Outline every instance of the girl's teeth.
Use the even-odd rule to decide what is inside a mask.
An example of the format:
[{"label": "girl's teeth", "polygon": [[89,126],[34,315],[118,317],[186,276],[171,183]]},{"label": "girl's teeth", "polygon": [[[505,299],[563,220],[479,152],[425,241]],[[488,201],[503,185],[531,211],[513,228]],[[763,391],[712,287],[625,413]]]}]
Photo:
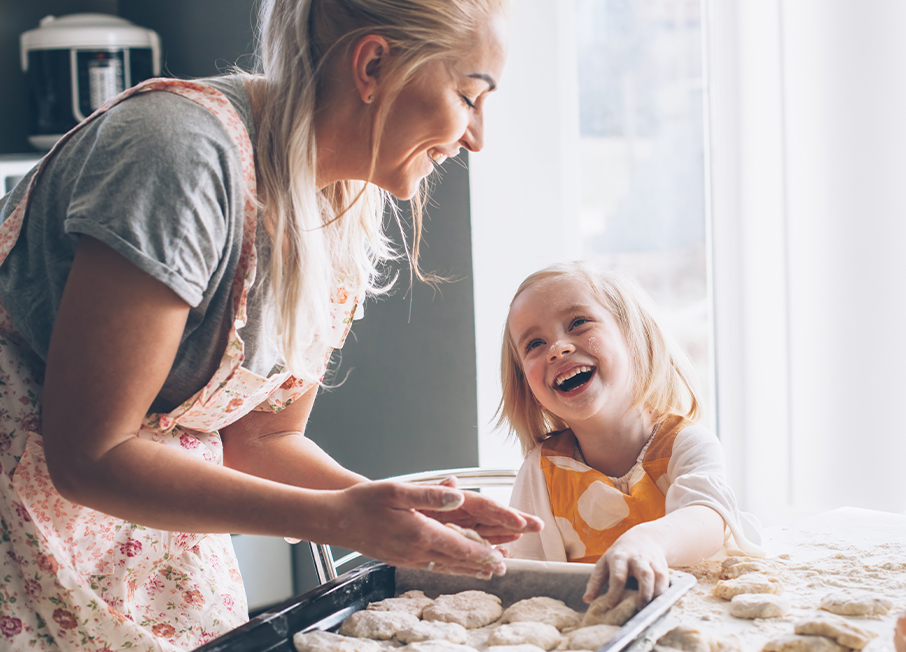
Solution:
[{"label": "girl's teeth", "polygon": [[437,150],[431,149],[433,150],[429,150],[428,154],[431,159],[438,164],[442,164],[447,157]]}]

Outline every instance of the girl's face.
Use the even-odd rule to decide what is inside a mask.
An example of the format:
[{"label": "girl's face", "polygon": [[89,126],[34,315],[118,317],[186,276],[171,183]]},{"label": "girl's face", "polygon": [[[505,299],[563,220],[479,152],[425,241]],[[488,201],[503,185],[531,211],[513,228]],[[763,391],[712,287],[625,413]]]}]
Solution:
[{"label": "girl's face", "polygon": [[553,277],[539,281],[522,292],[513,303],[508,324],[509,334],[514,344],[530,389],[539,405],[560,418],[572,427],[594,420],[606,423],[621,419],[633,404],[632,373],[630,356],[616,319],[598,301],[585,281],[570,277]]},{"label": "girl's face", "polygon": [[483,106],[488,94],[495,89],[503,71],[506,57],[506,46],[503,15],[497,15],[485,22],[478,31],[470,48],[452,62],[435,61],[423,67],[403,89],[390,106],[380,141],[375,171],[372,182],[402,199],[409,199],[416,193],[420,181],[432,172],[434,166],[457,154],[462,146],[475,153],[484,146],[483,119]]}]

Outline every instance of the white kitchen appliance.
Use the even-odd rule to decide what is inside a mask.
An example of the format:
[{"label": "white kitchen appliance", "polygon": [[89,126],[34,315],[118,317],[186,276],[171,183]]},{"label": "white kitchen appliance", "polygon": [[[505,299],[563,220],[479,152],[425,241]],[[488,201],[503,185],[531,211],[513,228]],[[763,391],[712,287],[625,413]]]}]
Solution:
[{"label": "white kitchen appliance", "polygon": [[58,138],[115,95],[145,79],[160,75],[160,42],[156,32],[135,25],[129,21],[112,15],[85,13],[58,17],[48,16],[41,20],[38,28],[24,32],[20,37],[22,69],[26,76],[29,100],[30,119],[29,142],[39,150],[49,150]]},{"label": "white kitchen appliance", "polygon": [[40,161],[41,156],[34,154],[12,154],[8,155],[0,155],[0,197],[11,191],[22,177]]}]

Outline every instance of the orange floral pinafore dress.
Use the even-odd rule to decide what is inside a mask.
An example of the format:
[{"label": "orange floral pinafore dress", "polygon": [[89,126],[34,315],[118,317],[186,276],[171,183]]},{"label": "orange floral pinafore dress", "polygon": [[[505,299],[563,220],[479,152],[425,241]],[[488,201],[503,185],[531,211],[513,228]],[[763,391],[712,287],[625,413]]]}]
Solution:
[{"label": "orange floral pinafore dress", "polygon": [[[44,364],[17,333],[8,314],[0,307],[0,576],[0,650],[145,650],[170,651],[192,649],[244,623],[247,619],[246,597],[229,534],[193,534],[150,529],[67,501],[54,489],[46,465],[41,434],[41,407]],[[218,430],[256,409],[278,412],[313,386],[284,373],[265,378],[241,367],[244,345],[237,331],[246,323],[246,299],[255,277],[257,212],[253,149],[241,119],[229,101],[215,89],[197,82],[155,79],[128,90],[91,115],[86,122],[134,94],[149,91],[172,91],[213,111],[232,136],[242,160],[246,193],[241,255],[232,287],[233,322],[221,364],[206,386],[170,413],[148,415],[135,436],[179,449],[208,463],[222,464],[222,446]],[[361,296],[357,289],[341,284],[333,293],[331,347],[342,347]],[[23,200],[0,228],[0,265],[5,260],[20,233],[31,192],[44,167],[75,129],[44,158]],[[312,352],[321,368],[326,370],[330,348]]]},{"label": "orange floral pinafore dress", "polygon": [[689,422],[680,416],[671,415],[657,429],[641,453],[637,462],[626,476],[616,481],[586,464],[573,433],[568,430],[555,434],[542,443],[541,468],[545,478],[552,510],[570,562],[595,563],[620,536],[635,525],[663,517],[666,513],[667,471],[676,437]]}]

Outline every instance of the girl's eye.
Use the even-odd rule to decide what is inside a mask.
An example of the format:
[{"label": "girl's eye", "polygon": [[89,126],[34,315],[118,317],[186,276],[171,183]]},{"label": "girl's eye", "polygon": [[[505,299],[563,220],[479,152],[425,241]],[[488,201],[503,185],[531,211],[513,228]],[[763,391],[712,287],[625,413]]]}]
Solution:
[{"label": "girl's eye", "polygon": [[542,346],[543,342],[538,339],[530,341],[525,348],[526,353],[527,353],[536,348]]},{"label": "girl's eye", "polygon": [[588,319],[584,318],[578,318],[574,320],[573,321],[570,326],[571,329],[580,326],[589,321]]},{"label": "girl's eye", "polygon": [[476,108],[476,106],[468,97],[461,93],[461,97],[464,102],[469,108],[474,109]]}]

